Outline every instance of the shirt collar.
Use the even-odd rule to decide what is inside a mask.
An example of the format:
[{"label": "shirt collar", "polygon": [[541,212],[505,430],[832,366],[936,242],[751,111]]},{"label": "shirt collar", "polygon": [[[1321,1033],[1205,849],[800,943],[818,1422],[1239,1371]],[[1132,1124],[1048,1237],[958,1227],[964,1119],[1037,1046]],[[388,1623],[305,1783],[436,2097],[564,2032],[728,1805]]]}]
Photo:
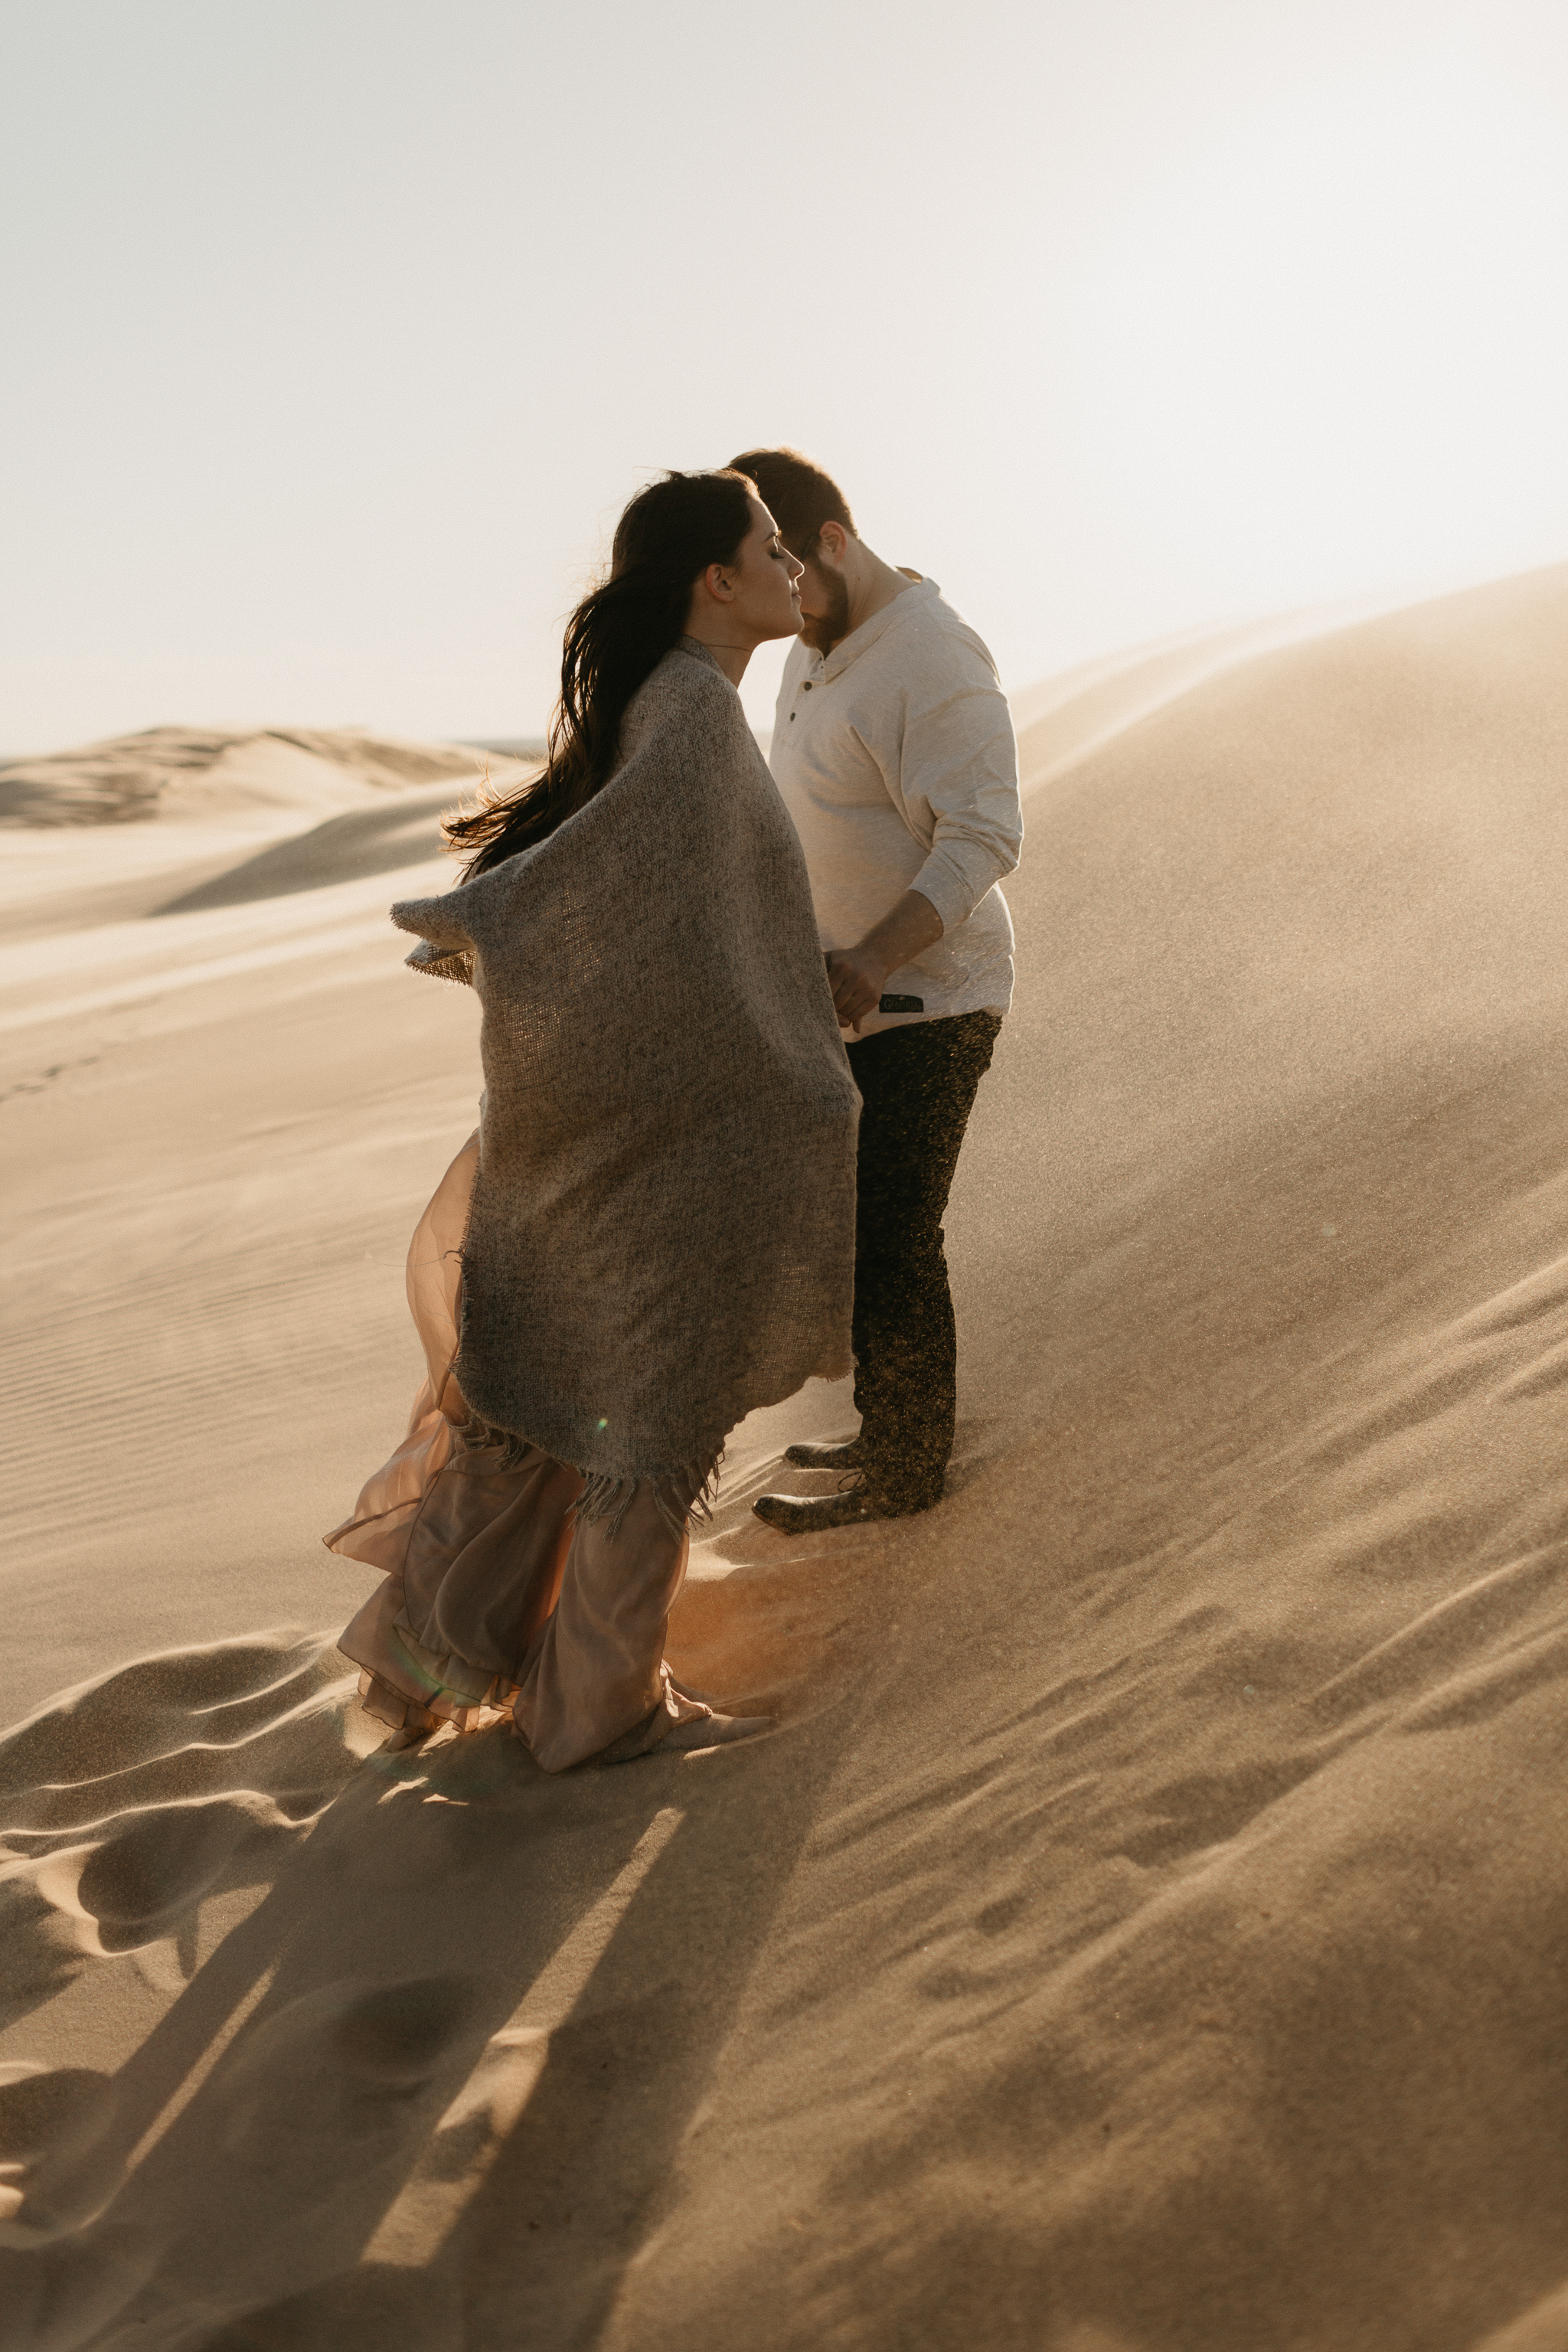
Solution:
[{"label": "shirt collar", "polygon": [[826,657],[813,649],[807,650],[806,673],[815,681],[832,682],[861,655],[920,605],[940,593],[938,583],[922,574],[888,604],[838,643]]}]

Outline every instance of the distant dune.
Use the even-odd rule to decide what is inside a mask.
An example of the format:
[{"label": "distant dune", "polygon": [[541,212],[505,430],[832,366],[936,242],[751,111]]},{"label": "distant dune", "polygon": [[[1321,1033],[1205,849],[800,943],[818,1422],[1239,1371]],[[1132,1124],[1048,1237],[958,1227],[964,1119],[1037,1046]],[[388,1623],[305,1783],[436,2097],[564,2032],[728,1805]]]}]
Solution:
[{"label": "distant dune", "polygon": [[[384,1756],[332,1643],[368,1581],[318,1544],[398,1434],[417,1370],[401,1265],[414,1218],[473,1119],[479,1080],[471,997],[410,979],[346,810],[185,875],[110,871],[100,834],[16,835],[48,923],[7,965],[0,1081],[12,1140],[2,1503],[8,1532],[0,1809],[0,2296],[17,2352],[321,2352],[387,2336],[426,2352],[513,2345],[640,2352],[672,2336],[804,2352],[1562,2352],[1568,2340],[1563,1800],[1568,1793],[1568,566],[1272,648],[1164,648],[1020,698],[1031,829],[1015,884],[1020,992],[981,1098],[948,1224],[963,1344],[960,1447],[946,1501],[926,1517],[792,1544],[749,1514],[789,1437],[846,1427],[845,1394],[818,1389],[743,1427],[671,1630],[678,1672],[779,1727],[752,1746],[547,1780],[501,1737]],[[400,890],[439,887],[433,782],[408,794]],[[87,894],[136,888],[143,912],[92,913]]]},{"label": "distant dune", "polygon": [[34,827],[181,821],[262,811],[328,811],[378,793],[474,772],[474,749],[407,743],[352,730],[278,730],[228,732],[163,726],[72,751],[0,763],[0,825]]},{"label": "distant dune", "polygon": [[[166,729],[0,769],[0,804],[12,785],[0,877],[0,980],[10,974],[11,1019],[33,1020],[24,1003],[47,979],[50,963],[25,946],[49,937],[75,971],[131,966],[154,974],[182,961],[184,944],[216,936],[210,925],[146,931],[144,920],[271,902],[275,914],[254,919],[295,931],[328,916],[324,900],[289,911],[296,896],[363,880],[440,857],[439,819],[486,783],[501,790],[521,782],[536,763],[481,746],[414,744],[350,731],[300,730],[225,735]],[[384,934],[384,892],[363,900],[374,937]]]}]

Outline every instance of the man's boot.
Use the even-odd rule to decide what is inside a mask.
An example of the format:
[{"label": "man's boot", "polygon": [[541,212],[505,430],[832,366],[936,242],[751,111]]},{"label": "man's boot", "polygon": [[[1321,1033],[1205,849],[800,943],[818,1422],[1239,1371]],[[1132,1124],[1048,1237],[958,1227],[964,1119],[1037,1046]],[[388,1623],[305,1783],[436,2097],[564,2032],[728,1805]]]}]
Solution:
[{"label": "man's boot", "polygon": [[865,1464],[860,1440],[858,1436],[851,1441],[834,1444],[795,1444],[785,1448],[784,1461],[788,1465],[807,1469],[845,1473],[863,1467]]},{"label": "man's boot", "polygon": [[808,1535],[875,1520],[914,1515],[932,1507],[942,1497],[942,1481],[922,1490],[911,1486],[874,1488],[862,1470],[842,1478],[837,1492],[818,1497],[768,1493],[752,1504],[755,1515],[782,1533],[793,1536]]}]

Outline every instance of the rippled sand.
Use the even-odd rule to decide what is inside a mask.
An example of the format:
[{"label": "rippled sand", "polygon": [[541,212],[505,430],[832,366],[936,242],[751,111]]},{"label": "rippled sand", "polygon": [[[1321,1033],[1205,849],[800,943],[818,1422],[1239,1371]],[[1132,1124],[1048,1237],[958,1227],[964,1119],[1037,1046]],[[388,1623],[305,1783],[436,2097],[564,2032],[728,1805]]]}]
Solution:
[{"label": "rippled sand", "polygon": [[317,2352],[387,2336],[421,2351],[675,2342],[1110,2352],[1560,2352],[1568,2342],[1563,1907],[1568,1524],[1568,572],[1554,571],[1264,652],[1239,643],[1021,700],[1031,834],[1016,887],[1020,995],[979,1105],[949,1224],[963,1349],[960,1450],[947,1502],[927,1517],[792,1546],[749,1517],[787,1437],[847,1426],[843,1394],[821,1389],[746,1426],[671,1633],[677,1671],[780,1726],[752,1747],[546,1780],[501,1736],[382,1758],[331,1642],[367,1581],[317,1544],[396,1434],[417,1372],[399,1271],[412,1221],[474,1115],[474,1006],[402,974],[386,898],[435,885],[433,788],[160,869],[144,825],[25,847],[0,1044],[10,1154],[2,1683],[0,1926],[0,2298],[17,2347]]}]

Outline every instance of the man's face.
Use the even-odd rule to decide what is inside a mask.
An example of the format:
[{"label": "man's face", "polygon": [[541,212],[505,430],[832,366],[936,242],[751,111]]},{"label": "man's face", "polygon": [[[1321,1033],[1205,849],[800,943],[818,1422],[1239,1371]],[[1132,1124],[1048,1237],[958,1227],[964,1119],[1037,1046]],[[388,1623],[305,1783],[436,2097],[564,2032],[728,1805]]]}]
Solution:
[{"label": "man's face", "polygon": [[824,656],[848,633],[849,592],[846,575],[824,560],[820,547],[805,559],[804,572],[798,583],[802,622],[801,635],[806,645]]}]

